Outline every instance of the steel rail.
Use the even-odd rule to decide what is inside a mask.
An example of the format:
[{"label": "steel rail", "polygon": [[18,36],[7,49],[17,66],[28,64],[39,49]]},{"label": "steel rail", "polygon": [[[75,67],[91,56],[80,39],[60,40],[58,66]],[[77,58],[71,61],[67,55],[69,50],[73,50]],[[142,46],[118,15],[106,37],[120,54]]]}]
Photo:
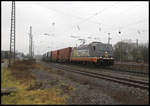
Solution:
[{"label": "steel rail", "polygon": [[[96,72],[92,72],[86,71],[88,73],[94,74],[101,75],[108,77],[112,76],[111,77],[113,78],[125,80],[131,81],[137,83],[145,84],[149,84],[148,80],[146,83],[146,81],[138,80],[133,80],[128,78],[120,77],[119,78],[117,77],[105,74],[101,74]],[[65,66],[67,65],[64,66],[70,68],[74,70],[75,69],[69,66]],[[84,71],[85,72],[82,68],[82,70],[80,69],[79,71]],[[57,63],[57,65],[58,65],[58,64]]]},{"label": "steel rail", "polygon": [[102,74],[90,72],[86,72],[82,70],[77,70],[70,67],[57,65],[56,64],[52,66],[55,66],[53,67],[66,71],[70,71],[71,72],[80,74],[96,78],[104,79],[107,80],[120,83],[131,86],[137,87],[143,89],[147,89],[148,91],[149,87],[149,82],[147,82],[136,80],[126,79],[128,78],[117,77],[109,75]]},{"label": "steel rail", "polygon": [[148,72],[144,72],[132,70],[129,71],[129,70],[116,69],[111,67],[110,68],[108,67],[102,67],[100,68],[107,69],[113,71],[115,71],[126,72],[138,74],[149,75],[149,73]]}]

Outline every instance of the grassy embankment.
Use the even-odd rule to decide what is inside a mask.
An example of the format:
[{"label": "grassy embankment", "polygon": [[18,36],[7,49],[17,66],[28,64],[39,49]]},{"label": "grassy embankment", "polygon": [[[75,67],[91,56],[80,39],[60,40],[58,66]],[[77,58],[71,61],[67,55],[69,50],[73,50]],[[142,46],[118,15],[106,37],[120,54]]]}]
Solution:
[{"label": "grassy embankment", "polygon": [[66,104],[67,95],[60,96],[61,90],[62,89],[56,88],[51,88],[42,90],[38,89],[32,90],[28,90],[29,87],[34,84],[36,78],[35,77],[32,73],[30,73],[29,69],[37,68],[35,63],[27,62],[17,62],[10,68],[2,68],[1,73],[2,81],[1,79],[1,84],[2,88],[13,87],[14,87],[18,88],[18,92],[14,93],[12,93],[8,96],[2,96],[1,99],[3,104]]}]

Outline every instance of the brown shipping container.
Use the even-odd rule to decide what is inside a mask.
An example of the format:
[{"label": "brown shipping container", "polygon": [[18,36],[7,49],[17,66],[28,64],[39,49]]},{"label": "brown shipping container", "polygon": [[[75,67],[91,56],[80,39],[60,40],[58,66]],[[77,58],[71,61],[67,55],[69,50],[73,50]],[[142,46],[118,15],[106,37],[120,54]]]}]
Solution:
[{"label": "brown shipping container", "polygon": [[73,47],[67,47],[69,48],[60,49],[59,52],[58,59],[61,61],[69,61],[70,59],[72,48]]},{"label": "brown shipping container", "polygon": [[57,60],[58,59],[59,51],[57,49],[56,51],[52,51],[52,60]]}]

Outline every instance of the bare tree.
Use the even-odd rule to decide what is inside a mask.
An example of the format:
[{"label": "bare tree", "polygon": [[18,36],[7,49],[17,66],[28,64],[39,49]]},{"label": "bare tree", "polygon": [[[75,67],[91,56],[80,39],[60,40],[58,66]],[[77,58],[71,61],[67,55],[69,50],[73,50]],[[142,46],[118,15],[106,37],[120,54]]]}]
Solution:
[{"label": "bare tree", "polygon": [[120,60],[124,62],[126,61],[141,62],[142,62],[142,61],[146,63],[149,62],[149,48],[148,44],[139,44],[138,48],[136,45],[136,43],[129,42],[125,42],[121,41],[123,42],[118,42],[118,43],[114,45],[113,55],[116,61],[120,61]]}]

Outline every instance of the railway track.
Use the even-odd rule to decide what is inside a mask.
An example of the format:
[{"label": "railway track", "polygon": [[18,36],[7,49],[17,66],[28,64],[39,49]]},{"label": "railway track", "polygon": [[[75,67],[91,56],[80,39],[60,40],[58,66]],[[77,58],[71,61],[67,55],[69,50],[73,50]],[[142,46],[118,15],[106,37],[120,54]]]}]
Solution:
[{"label": "railway track", "polygon": [[126,70],[120,69],[116,69],[112,67],[101,67],[101,68],[110,70],[114,71],[125,72],[136,74],[143,75],[149,75],[149,73],[147,72],[138,71],[132,70]]},{"label": "railway track", "polygon": [[[97,68],[94,67],[95,70],[96,69],[105,69],[110,70],[116,72],[116,71],[119,72],[131,73],[132,74],[141,75],[148,76],[149,74],[149,72],[142,72],[142,70],[130,70],[132,69],[127,70],[119,68],[115,68],[114,66],[96,66]],[[94,66],[89,65],[91,66],[86,66],[84,67],[93,68],[93,67]],[[83,65],[78,65],[83,67],[85,66]]]},{"label": "railway track", "polygon": [[[94,67],[96,66],[93,67],[93,65],[83,66],[85,65],[79,64],[78,65],[79,66],[85,67],[93,69],[104,69],[116,72],[120,72],[134,74],[140,76],[148,76],[149,74],[149,72],[142,72],[142,70],[129,70],[131,69],[127,70],[119,68],[116,68],[112,66],[98,66]],[[78,64],[74,64],[75,65],[76,65]]]},{"label": "railway track", "polygon": [[125,78],[118,76],[116,76],[104,74],[99,73],[91,72],[86,71],[86,72],[82,70],[76,69],[68,66],[64,66],[56,64],[52,64],[52,66],[58,69],[61,69],[62,70],[71,72],[84,75],[95,78],[107,80],[119,83],[130,86],[137,88],[144,89],[148,90],[149,88],[149,82],[147,81],[137,80],[133,79]]}]

